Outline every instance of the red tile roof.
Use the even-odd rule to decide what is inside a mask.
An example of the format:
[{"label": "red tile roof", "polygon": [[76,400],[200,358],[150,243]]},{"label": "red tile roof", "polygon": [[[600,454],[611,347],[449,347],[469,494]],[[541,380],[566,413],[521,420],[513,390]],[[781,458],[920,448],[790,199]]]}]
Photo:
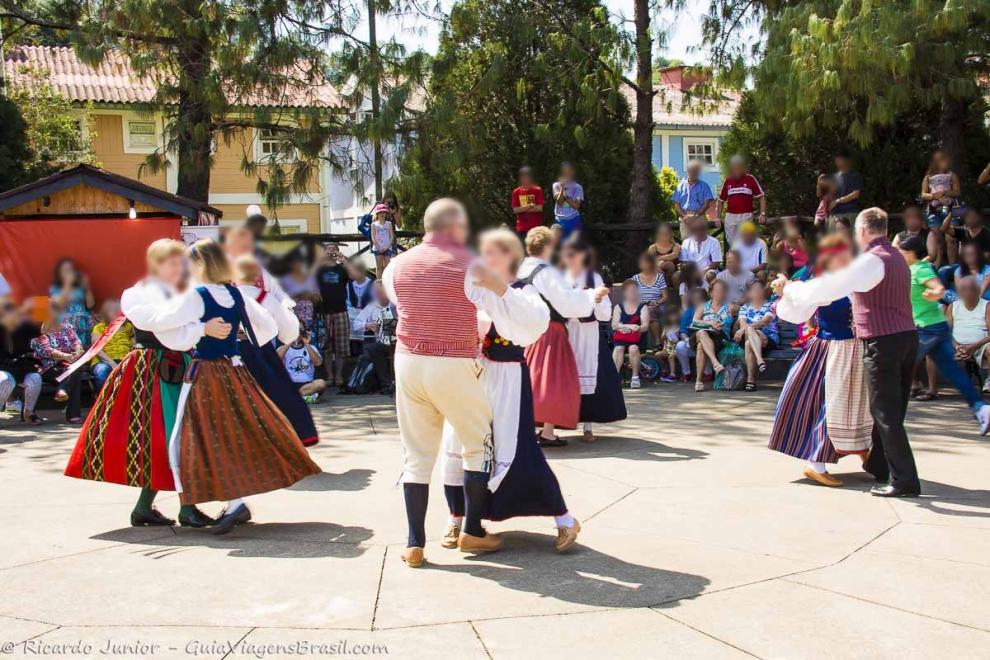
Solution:
[{"label": "red tile roof", "polygon": [[[658,128],[669,127],[727,128],[731,123],[739,102],[739,94],[732,91],[723,92],[722,98],[716,101],[708,100],[702,101],[692,97],[678,87],[664,84],[658,84],[654,86],[657,93],[653,99],[653,119]],[[635,108],[635,94],[631,88],[624,85],[622,91],[631,107]]]},{"label": "red tile roof", "polygon": [[[5,78],[13,86],[33,86],[38,75],[47,80],[54,90],[73,101],[82,102],[131,104],[150,102],[154,97],[161,79],[153,75],[141,77],[133,71],[126,56],[112,50],[95,68],[81,61],[74,49],[66,47],[19,46],[5,53],[3,65]],[[232,103],[249,107],[258,106],[281,107],[339,106],[344,104],[340,93],[323,78],[311,82],[287,85],[285,89],[254,94],[242,100],[229,99]],[[312,78],[300,71],[300,78]]]}]

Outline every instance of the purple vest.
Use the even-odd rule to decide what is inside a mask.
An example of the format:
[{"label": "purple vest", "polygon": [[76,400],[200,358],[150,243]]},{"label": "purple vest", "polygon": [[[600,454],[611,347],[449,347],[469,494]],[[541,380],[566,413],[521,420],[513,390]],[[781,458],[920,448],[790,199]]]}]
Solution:
[{"label": "purple vest", "polygon": [[900,333],[915,330],[910,297],[910,286],[911,276],[909,268],[903,257],[885,237],[874,241],[867,247],[867,252],[874,254],[884,262],[884,277],[877,286],[866,292],[852,294],[853,319],[857,337],[863,339]]}]

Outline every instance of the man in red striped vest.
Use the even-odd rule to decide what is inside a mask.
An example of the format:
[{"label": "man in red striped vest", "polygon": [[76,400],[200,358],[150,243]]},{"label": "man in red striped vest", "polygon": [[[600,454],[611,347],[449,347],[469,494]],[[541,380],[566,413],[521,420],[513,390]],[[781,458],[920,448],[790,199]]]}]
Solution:
[{"label": "man in red striped vest", "polygon": [[424,241],[394,259],[381,277],[383,284],[398,313],[395,377],[397,414],[404,453],[403,487],[409,528],[408,544],[402,558],[411,568],[422,565],[429,480],[441,445],[444,421],[450,424],[463,447],[466,505],[464,526],[458,546],[464,551],[489,551],[498,549],[502,541],[496,534],[486,534],[480,523],[488,500],[486,454],[490,455],[492,414],[482,386],[476,311],[486,296],[506,294],[506,285],[474,262],[474,255],[465,247],[469,236],[468,217],[462,204],[452,199],[439,199],[430,204],[424,215]]}]

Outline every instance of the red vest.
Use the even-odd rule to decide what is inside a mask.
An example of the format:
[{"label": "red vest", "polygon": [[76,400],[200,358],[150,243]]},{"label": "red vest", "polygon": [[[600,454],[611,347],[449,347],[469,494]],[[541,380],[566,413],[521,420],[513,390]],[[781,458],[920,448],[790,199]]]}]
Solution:
[{"label": "red vest", "polygon": [[857,338],[864,339],[916,330],[910,297],[911,274],[905,259],[887,239],[875,239],[866,250],[881,259],[884,265],[884,277],[878,285],[869,291],[852,295],[853,318]]},{"label": "red vest", "polygon": [[474,258],[470,251],[441,235],[427,233],[421,243],[394,259],[389,266],[398,314],[397,339],[397,351],[423,355],[473,358],[479,356],[479,342],[476,316],[478,308],[466,297],[464,288],[468,268]]}]

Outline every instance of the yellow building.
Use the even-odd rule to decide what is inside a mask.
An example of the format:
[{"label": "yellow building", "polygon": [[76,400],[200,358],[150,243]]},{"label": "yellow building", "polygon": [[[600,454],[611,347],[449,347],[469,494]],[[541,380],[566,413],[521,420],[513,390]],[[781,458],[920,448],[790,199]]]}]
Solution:
[{"label": "yellow building", "polygon": [[[163,151],[165,147],[165,118],[162,114],[143,111],[141,106],[152,100],[156,92],[155,81],[135,75],[125,57],[112,53],[96,67],[83,63],[70,47],[21,46],[4,53],[4,77],[11,86],[48,85],[79,108],[80,118],[80,140],[91,148],[97,162],[103,168],[171,193],[177,190],[176,167],[152,174],[141,165],[149,154]],[[357,218],[369,211],[373,201],[375,182],[369,173],[367,147],[355,142],[345,147],[350,153],[353,167],[346,175],[336,174],[324,163],[305,192],[292,194],[287,204],[276,209],[265,208],[264,199],[256,193],[257,177],[244,175],[241,161],[261,162],[278,147],[278,138],[246,128],[228,143],[221,141],[216,145],[210,184],[209,204],[223,211],[223,224],[238,223],[245,215],[245,209],[252,204],[258,204],[271,219],[276,216],[283,233],[351,233],[355,231]],[[263,104],[273,107],[343,107],[341,96],[328,83]],[[384,165],[385,179],[395,171],[394,153],[388,148]]]}]

